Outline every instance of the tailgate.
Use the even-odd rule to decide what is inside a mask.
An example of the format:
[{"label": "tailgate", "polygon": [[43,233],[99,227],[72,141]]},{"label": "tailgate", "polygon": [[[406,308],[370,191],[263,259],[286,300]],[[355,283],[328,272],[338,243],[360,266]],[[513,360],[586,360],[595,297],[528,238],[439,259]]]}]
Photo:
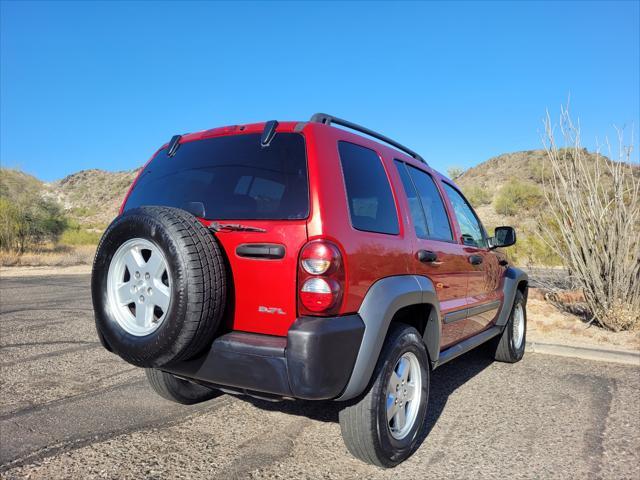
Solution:
[{"label": "tailgate", "polygon": [[232,282],[229,305],[233,310],[229,316],[233,323],[228,326],[234,330],[285,336],[290,326],[296,320],[297,300],[297,291],[296,284],[298,253],[307,240],[306,221],[242,221],[242,224],[264,229],[266,232],[219,231],[216,235],[223,247],[230,263]]}]

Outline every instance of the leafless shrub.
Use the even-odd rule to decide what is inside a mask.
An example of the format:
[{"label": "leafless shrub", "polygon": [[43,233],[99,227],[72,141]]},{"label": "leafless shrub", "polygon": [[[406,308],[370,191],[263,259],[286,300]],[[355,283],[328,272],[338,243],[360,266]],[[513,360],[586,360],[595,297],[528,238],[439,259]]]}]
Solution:
[{"label": "leafless shrub", "polygon": [[616,156],[612,156],[611,146],[606,142],[608,158],[597,152],[593,158],[581,146],[580,127],[572,122],[568,109],[562,108],[558,127],[565,145],[561,148],[556,143],[554,127],[547,113],[544,142],[548,160],[543,173],[543,191],[551,221],[541,224],[542,235],[556,253],[561,257],[566,268],[582,291],[592,320],[613,331],[636,329],[640,327],[640,167],[631,160],[633,138],[630,146],[625,145],[622,133],[619,129]]}]

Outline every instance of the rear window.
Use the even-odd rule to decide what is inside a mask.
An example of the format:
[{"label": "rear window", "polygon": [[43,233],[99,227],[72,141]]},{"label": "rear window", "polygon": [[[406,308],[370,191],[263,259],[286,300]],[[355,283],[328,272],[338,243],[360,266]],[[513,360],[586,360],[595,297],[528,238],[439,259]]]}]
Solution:
[{"label": "rear window", "polygon": [[399,234],[397,214],[388,179],[378,155],[375,151],[349,142],[339,141],[338,146],[345,184],[352,226],[359,230],[390,234]]},{"label": "rear window", "polygon": [[166,149],[160,150],[141,175],[126,203],[125,210],[141,206],[156,205],[189,209],[192,203],[202,203],[205,218],[218,220],[233,219],[243,220],[256,219],[284,220],[307,218],[309,211],[309,201],[305,144],[302,135],[294,133],[277,133],[267,148],[260,145],[261,134],[250,134],[227,136],[188,142],[181,145],[173,157],[168,157]]}]

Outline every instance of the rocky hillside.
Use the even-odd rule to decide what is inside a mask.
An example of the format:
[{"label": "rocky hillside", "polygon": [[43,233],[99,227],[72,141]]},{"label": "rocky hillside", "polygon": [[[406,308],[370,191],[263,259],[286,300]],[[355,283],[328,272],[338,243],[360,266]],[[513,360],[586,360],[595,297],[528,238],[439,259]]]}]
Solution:
[{"label": "rocky hillside", "polygon": [[[545,150],[531,150],[504,154],[490,159],[466,171],[454,180],[465,193],[487,227],[516,224],[517,227],[529,222],[531,210],[539,211],[544,205],[542,194],[543,166],[546,156]],[[515,197],[528,195],[529,199],[515,198],[513,208],[497,208],[496,202],[504,191],[505,186],[516,191]]]},{"label": "rocky hillside", "polygon": [[489,188],[503,185],[509,180],[515,178],[519,180],[540,184],[542,180],[542,167],[546,157],[546,152],[543,150],[531,150],[504,154],[485,161],[476,166],[465,171],[456,181],[461,186],[468,186],[475,185]]},{"label": "rocky hillside", "polygon": [[[544,213],[545,205],[543,193],[544,180],[550,173],[546,164],[546,152],[542,150],[531,150],[504,154],[490,159],[466,171],[455,180],[477,210],[484,222],[489,226],[495,226],[509,222],[531,227],[531,219]],[[606,183],[612,180],[607,168],[603,166],[603,162],[612,162],[606,157],[597,155],[584,150],[587,159],[586,164],[592,167],[600,162],[602,176],[601,181]],[[635,173],[640,175],[640,168],[634,168]]]},{"label": "rocky hillside", "polygon": [[0,195],[9,201],[16,201],[22,198],[28,198],[34,194],[54,200],[62,206],[67,216],[84,226],[99,229],[104,229],[116,215],[119,207],[129,187],[137,174],[137,170],[120,172],[109,172],[101,170],[86,170],[70,175],[59,181],[48,183],[43,182],[32,176],[18,170],[1,168],[0,173]]},{"label": "rocky hillside", "polygon": [[28,197],[40,195],[47,195],[51,192],[46,185],[35,177],[18,170],[1,168],[0,171],[0,196],[5,199],[14,200],[24,197]]},{"label": "rocky hillside", "polygon": [[137,175],[138,170],[114,172],[95,170],[84,170],[68,176],[61,180],[52,183],[48,185],[69,216],[82,224],[91,225],[101,228],[106,227],[116,215],[129,187]]}]

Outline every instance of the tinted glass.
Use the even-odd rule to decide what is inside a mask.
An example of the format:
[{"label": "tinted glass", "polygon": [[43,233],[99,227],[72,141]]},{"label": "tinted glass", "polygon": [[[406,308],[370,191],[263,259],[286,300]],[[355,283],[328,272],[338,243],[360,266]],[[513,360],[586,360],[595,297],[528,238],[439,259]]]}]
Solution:
[{"label": "tinted glass", "polygon": [[396,160],[395,163],[402,181],[405,192],[408,202],[410,214],[413,222],[417,238],[428,238],[427,226],[426,221],[421,204],[414,186],[404,163],[400,161]]},{"label": "tinted glass", "polygon": [[407,169],[416,188],[423,208],[427,224],[428,238],[447,241],[452,241],[453,237],[447,214],[441,197],[432,177],[428,174],[414,167],[407,165]]},{"label": "tinted glass", "polygon": [[346,189],[352,225],[359,230],[391,234],[399,234],[399,229],[396,209],[388,180],[380,159],[377,153],[367,148],[354,144],[341,141],[338,146]]},{"label": "tinted glass", "polygon": [[260,147],[260,134],[232,135],[183,143],[173,157],[168,157],[165,149],[159,152],[142,173],[126,204],[125,209],[146,205],[158,205],[184,208],[191,202],[201,202],[204,206],[206,219],[301,219],[307,217],[309,208],[307,170],[304,140],[300,134],[278,133],[267,148]]},{"label": "tinted glass", "polygon": [[465,245],[483,248],[487,247],[486,239],[483,228],[475,213],[463,196],[454,188],[448,184],[444,183],[445,190],[451,202],[459,225],[462,233],[462,238]]}]

